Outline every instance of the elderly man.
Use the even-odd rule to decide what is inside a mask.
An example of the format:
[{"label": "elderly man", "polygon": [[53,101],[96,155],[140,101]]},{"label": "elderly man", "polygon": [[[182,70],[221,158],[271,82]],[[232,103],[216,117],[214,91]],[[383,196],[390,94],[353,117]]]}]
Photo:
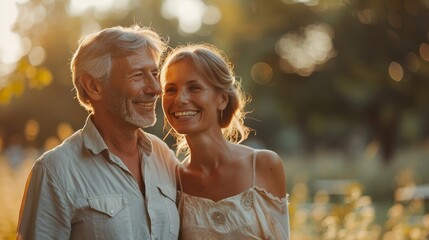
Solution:
[{"label": "elderly man", "polygon": [[158,76],[158,64],[166,45],[156,33],[151,30],[136,25],[129,28],[118,27],[110,28],[89,35],[81,40],[80,44],[72,59],[71,66],[73,81],[79,102],[90,113],[83,128],[75,133],[56,148],[43,154],[36,162],[29,176],[21,208],[18,230],[18,238],[27,239],[178,239],[179,219],[175,203],[176,198],[175,167],[178,162],[173,153],[164,142],[155,136],[145,132],[141,129],[153,125],[156,121],[155,107],[157,99],[161,92]]}]

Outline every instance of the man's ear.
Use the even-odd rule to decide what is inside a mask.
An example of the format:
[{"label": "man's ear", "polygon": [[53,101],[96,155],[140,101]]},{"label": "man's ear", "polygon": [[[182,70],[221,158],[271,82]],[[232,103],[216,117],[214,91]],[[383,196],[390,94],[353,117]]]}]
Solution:
[{"label": "man's ear", "polygon": [[228,103],[229,98],[228,97],[228,93],[224,92],[220,92],[222,93],[218,93],[217,97],[218,105],[218,110],[222,110],[221,111],[225,109]]},{"label": "man's ear", "polygon": [[102,97],[102,91],[103,89],[100,82],[89,74],[88,73],[84,73],[81,77],[81,83],[84,89],[87,94],[92,100],[97,101],[101,99]]}]

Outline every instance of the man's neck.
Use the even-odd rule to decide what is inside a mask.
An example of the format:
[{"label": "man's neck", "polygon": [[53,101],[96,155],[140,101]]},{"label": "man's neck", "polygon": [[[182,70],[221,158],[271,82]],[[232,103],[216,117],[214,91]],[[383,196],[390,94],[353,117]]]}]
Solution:
[{"label": "man's neck", "polygon": [[101,116],[94,115],[90,117],[110,151],[119,156],[124,154],[129,155],[127,154],[133,155],[137,150],[138,128],[124,122],[119,122],[114,120],[110,118],[104,118]]}]

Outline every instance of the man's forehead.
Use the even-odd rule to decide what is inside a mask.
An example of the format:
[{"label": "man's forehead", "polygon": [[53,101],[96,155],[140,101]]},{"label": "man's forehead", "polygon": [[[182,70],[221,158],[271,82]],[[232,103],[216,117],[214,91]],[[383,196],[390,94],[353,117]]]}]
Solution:
[{"label": "man's forehead", "polygon": [[140,63],[143,64],[157,64],[158,62],[157,56],[152,53],[151,51],[144,49],[140,49],[137,51],[133,52],[126,55],[114,57],[113,59],[114,63],[119,64],[130,64],[132,65]]}]

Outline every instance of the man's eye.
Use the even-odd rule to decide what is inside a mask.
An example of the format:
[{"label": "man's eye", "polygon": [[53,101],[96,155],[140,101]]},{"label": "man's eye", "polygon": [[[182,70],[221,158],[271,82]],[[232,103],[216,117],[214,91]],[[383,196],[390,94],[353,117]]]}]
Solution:
[{"label": "man's eye", "polygon": [[158,71],[155,71],[151,72],[151,73],[154,78],[158,78],[159,76],[159,72]]},{"label": "man's eye", "polygon": [[144,77],[144,74],[141,72],[139,72],[131,76],[134,78],[137,78]]}]

